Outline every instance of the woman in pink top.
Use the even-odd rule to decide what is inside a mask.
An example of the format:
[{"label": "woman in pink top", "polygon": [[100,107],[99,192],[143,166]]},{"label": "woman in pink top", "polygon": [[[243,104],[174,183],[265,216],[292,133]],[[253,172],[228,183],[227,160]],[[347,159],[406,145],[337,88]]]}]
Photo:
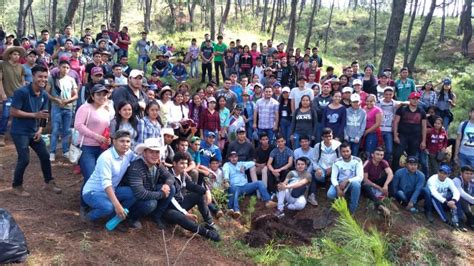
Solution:
[{"label": "woman in pink top", "polygon": [[[82,152],[79,163],[84,179],[83,186],[91,175],[94,170],[97,160],[102,151],[101,144],[110,145],[110,139],[103,136],[104,131],[110,127],[110,117],[108,103],[109,90],[104,86],[100,84],[97,84],[92,87],[90,96],[86,103],[81,106],[77,111],[75,119],[74,128],[80,133],[78,143],[82,142]],[[83,206],[86,206],[81,198],[81,212]]]},{"label": "woman in pink top", "polygon": [[366,129],[364,133],[365,141],[365,151],[369,159],[371,155],[379,145],[378,144],[379,136],[381,136],[380,126],[382,121],[382,116],[383,112],[379,107],[375,105],[376,103],[376,96],[373,94],[369,94],[366,99],[366,107],[364,108],[367,116]]}]

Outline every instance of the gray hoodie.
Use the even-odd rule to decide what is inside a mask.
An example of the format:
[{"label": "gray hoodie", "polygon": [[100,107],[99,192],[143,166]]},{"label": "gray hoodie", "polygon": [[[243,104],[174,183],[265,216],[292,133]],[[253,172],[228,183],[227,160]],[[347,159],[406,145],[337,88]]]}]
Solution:
[{"label": "gray hoodie", "polygon": [[344,130],[344,136],[345,140],[352,142],[356,140],[359,141],[362,137],[366,128],[366,111],[361,108],[355,109],[351,107],[346,109],[347,114],[346,117],[346,124]]}]

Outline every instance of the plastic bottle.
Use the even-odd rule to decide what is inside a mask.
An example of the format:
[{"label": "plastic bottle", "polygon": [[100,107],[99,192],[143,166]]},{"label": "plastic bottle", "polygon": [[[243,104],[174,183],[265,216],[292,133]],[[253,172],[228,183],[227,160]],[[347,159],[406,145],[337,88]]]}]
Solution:
[{"label": "plastic bottle", "polygon": [[[107,222],[105,226],[108,231],[111,231],[115,229],[117,225],[123,221],[122,218],[117,215],[116,216],[112,218]],[[124,212],[128,215],[129,211],[127,208],[124,208]]]}]

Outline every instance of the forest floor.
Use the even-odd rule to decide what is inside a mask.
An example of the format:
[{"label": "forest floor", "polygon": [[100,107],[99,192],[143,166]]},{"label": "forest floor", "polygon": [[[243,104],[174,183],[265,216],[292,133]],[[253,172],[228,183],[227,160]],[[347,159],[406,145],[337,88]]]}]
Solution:
[{"label": "forest floor", "polygon": [[[239,222],[226,217],[220,219],[217,224],[221,231],[223,240],[217,245],[196,235],[186,246],[192,234],[173,227],[165,230],[166,248],[164,243],[163,232],[157,229],[151,221],[145,220],[143,229],[138,231],[118,232],[109,232],[102,228],[90,228],[79,220],[79,193],[82,180],[82,176],[73,174],[71,165],[62,158],[53,163],[53,173],[58,185],[63,188],[63,193],[58,195],[41,190],[43,182],[39,162],[35,154],[31,150],[31,162],[25,174],[24,187],[32,196],[28,198],[18,198],[11,193],[11,182],[16,159],[16,152],[11,140],[7,140],[7,146],[0,149],[0,161],[3,166],[3,172],[0,176],[0,207],[10,211],[25,234],[31,254],[27,263],[38,264],[167,264],[166,249],[170,264],[215,265],[228,265],[255,264],[256,262],[246,251],[255,247],[264,247],[269,244],[277,246],[298,246],[310,244],[312,240],[323,237],[329,232],[338,215],[329,209],[330,204],[326,199],[324,189],[318,193],[319,207],[307,206],[303,211],[296,213],[288,213],[281,221],[272,215],[274,211],[265,209],[262,202],[257,202],[254,213],[250,214],[244,212]],[[387,220],[375,212],[367,200],[362,199],[355,219],[365,228],[376,227],[389,242],[390,259],[404,265],[417,261],[436,261],[442,264],[474,265],[474,235],[472,231],[465,233],[454,231],[438,220],[433,224],[429,224],[422,214],[413,215],[403,210],[392,208],[392,218]],[[249,244],[236,249],[236,241]],[[243,204],[244,211],[249,203],[248,197]]]}]

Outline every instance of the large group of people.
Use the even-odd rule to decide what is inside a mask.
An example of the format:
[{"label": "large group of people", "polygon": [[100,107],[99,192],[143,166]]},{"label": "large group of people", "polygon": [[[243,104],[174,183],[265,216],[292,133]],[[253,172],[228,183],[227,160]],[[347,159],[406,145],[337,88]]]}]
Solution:
[{"label": "large group of people", "polygon": [[[128,66],[128,49],[132,42],[126,26],[119,32],[112,23],[94,37],[89,28],[80,39],[74,35],[70,26],[65,26],[63,32],[53,39],[45,29],[38,40],[30,36],[18,39],[9,34],[2,43],[3,59],[0,63],[0,95],[3,105],[0,127],[0,146],[5,146],[5,133],[12,116],[10,135],[18,154],[12,186],[15,194],[22,197],[30,196],[23,186],[23,176],[29,163],[29,147],[39,156],[46,189],[58,194],[63,192],[54,180],[50,164],[57,160],[59,138],[63,157],[72,160],[71,142],[82,150],[75,171],[85,177],[79,197],[81,219],[94,225],[117,215],[126,221],[122,227],[141,228],[140,218],[149,216],[159,229],[173,223],[215,241],[221,240],[214,221],[225,215],[238,219],[241,215],[239,200],[245,195],[254,194],[281,219],[287,210],[303,210],[308,203],[317,207],[322,187],[328,187],[326,198],[346,197],[351,214],[357,211],[361,194],[373,202],[376,210],[388,217],[391,211],[383,199],[391,198],[413,213],[424,211],[428,221],[433,222],[433,208],[442,220],[460,230],[473,229],[474,177],[474,107],[468,111],[469,117],[458,126],[456,140],[449,139],[447,132],[453,117],[452,109],[457,105],[450,78],[445,78],[439,83],[428,81],[418,88],[405,67],[400,70],[399,78],[393,77],[391,69],[384,69],[377,75],[373,64],[366,64],[361,71],[357,60],[343,67],[340,75],[329,65],[323,73],[323,61],[316,48],[294,49],[282,43],[274,47],[272,42],[243,45],[239,39],[226,44],[220,34],[215,43],[207,33],[201,46],[194,38],[184,58],[176,58],[172,46],[163,48],[152,65],[150,76],[147,67],[154,44],[147,40],[147,31],[135,43],[139,69]],[[213,197],[216,189],[227,192],[229,203],[225,207]],[[49,148],[42,135],[49,122],[51,131]],[[188,82],[187,67],[192,78],[204,86],[192,87]],[[177,82],[176,86],[167,85],[163,79],[171,75]],[[190,209],[196,206],[202,218],[198,218]],[[460,166],[460,175],[453,176],[454,166]],[[447,147],[453,147],[449,161]],[[203,72],[199,77],[198,64]]]}]

